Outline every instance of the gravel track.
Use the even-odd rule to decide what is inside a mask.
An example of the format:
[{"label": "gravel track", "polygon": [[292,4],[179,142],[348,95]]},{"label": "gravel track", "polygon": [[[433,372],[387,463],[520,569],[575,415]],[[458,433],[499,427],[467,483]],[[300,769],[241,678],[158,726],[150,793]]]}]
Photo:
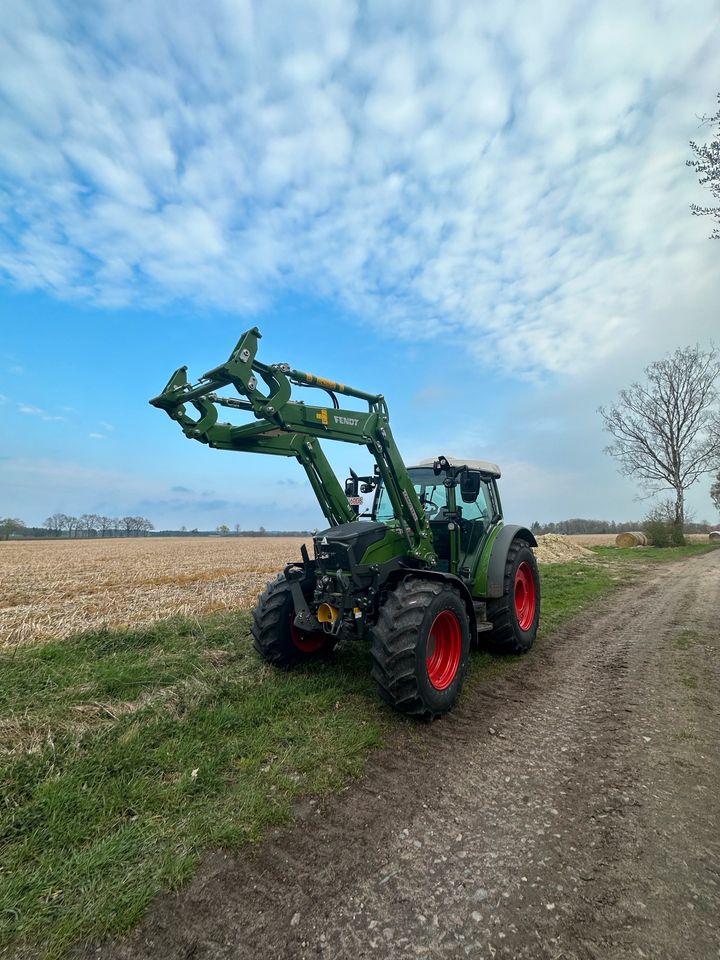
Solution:
[{"label": "gravel track", "polygon": [[235,856],[216,853],[207,857],[190,886],[176,896],[159,898],[130,939],[82,948],[76,955],[110,958],[283,958],[449,957],[494,958],[715,958],[720,956],[720,726],[717,706],[720,675],[720,551],[647,571],[645,578],[579,617],[499,675],[474,682],[455,713],[430,727],[407,727],[392,746],[376,755],[362,780],[328,801],[307,803],[294,826],[275,832],[256,848]]}]

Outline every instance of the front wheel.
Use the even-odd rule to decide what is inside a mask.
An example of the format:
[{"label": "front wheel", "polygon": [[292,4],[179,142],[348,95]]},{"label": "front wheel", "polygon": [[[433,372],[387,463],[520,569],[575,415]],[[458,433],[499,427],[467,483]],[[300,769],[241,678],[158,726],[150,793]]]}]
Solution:
[{"label": "front wheel", "polygon": [[372,630],[372,675],[378,685],[380,696],[397,710],[421,719],[433,719],[448,712],[458,698],[467,670],[470,643],[467,610],[457,591],[445,583],[417,578],[408,578],[389,591],[382,605],[377,623]]},{"label": "front wheel", "polygon": [[[294,625],[295,611],[290,585],[282,574],[269,583],[260,597],[254,610],[251,631],[253,638],[253,646],[265,661],[278,667],[287,669],[295,665],[330,653],[335,644],[335,638],[323,632],[310,633],[298,630]],[[303,583],[303,594],[312,593],[310,585]]]},{"label": "front wheel", "polygon": [[523,541],[515,538],[509,547],[505,568],[503,597],[488,602],[487,615],[494,628],[487,634],[481,634],[483,645],[494,652],[505,654],[522,654],[528,652],[536,637],[540,614],[540,581],[536,559],[530,547]]}]

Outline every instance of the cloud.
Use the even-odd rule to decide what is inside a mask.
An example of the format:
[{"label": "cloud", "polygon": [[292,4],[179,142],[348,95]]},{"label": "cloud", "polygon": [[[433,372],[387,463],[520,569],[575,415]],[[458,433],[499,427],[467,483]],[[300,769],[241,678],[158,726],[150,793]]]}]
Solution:
[{"label": "cloud", "polygon": [[221,522],[240,522],[245,529],[257,528],[261,524],[270,529],[308,529],[323,521],[312,496],[285,497],[279,501],[265,498],[255,482],[249,480],[245,489],[239,489],[236,476],[228,481],[224,490],[213,497],[189,496],[167,497],[166,480],[148,474],[134,476],[125,469],[100,469],[68,460],[9,456],[0,458],[0,482],[8,514],[22,517],[29,523],[41,523],[44,517],[55,512],[78,514],[89,512],[115,516],[142,515],[149,517],[158,528],[175,527],[183,523],[189,526],[212,527]]},{"label": "cloud", "polygon": [[105,421],[100,421],[100,426],[105,430],[109,432],[111,432],[115,430],[115,426]]},{"label": "cloud", "polygon": [[110,471],[67,460],[40,458],[29,456],[7,457],[2,470],[2,487],[9,500],[22,515],[33,516],[38,519],[57,510],[68,512],[127,512],[126,508],[141,496],[146,496],[151,485],[143,478],[134,478],[126,471]]},{"label": "cloud", "polygon": [[65,417],[58,415],[52,415],[43,409],[38,407],[23,403],[18,403],[18,409],[20,413],[32,416],[36,416],[45,421],[66,421]]},{"label": "cloud", "polygon": [[190,488],[181,485],[171,486],[171,492],[187,494],[191,494],[194,492]]},{"label": "cloud", "polygon": [[104,434],[94,432],[90,432],[88,435],[89,438],[96,440],[102,440],[106,439],[106,438]]},{"label": "cloud", "polygon": [[689,8],[669,1],[628,3],[459,3],[398,7],[377,4],[274,2],[259,5],[217,0],[178,16],[156,0],[86,8],[36,0],[13,6],[0,24],[2,176],[0,270],[15,286],[112,305],[186,299],[249,313],[293,290],[320,297],[396,336],[416,339],[442,336],[485,362],[514,371],[575,375],[647,343],[670,344],[682,316],[683,333],[692,339],[709,331],[720,292],[715,250],[687,207],[703,196],[684,164],[699,115],[714,105],[713,54],[720,42],[717,5],[699,0]]}]

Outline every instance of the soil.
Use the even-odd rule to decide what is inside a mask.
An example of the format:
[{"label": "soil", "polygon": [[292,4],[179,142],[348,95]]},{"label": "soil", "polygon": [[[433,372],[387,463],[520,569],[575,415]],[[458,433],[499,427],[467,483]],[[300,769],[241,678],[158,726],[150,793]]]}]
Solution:
[{"label": "soil", "polygon": [[579,559],[595,559],[595,556],[591,550],[566,536],[555,534],[545,534],[537,537],[537,545],[534,552],[539,563],[554,563],[567,562]]},{"label": "soil", "polygon": [[645,579],[584,614],[501,673],[475,681],[454,713],[430,726],[407,725],[391,746],[375,755],[364,778],[333,799],[307,803],[294,824],[237,856],[218,852],[206,858],[192,883],[178,895],[158,898],[140,927],[126,940],[84,947],[75,956],[113,958],[394,958],[607,958],[696,959],[720,957],[720,715],[717,710],[720,673],[720,551],[649,571]]}]

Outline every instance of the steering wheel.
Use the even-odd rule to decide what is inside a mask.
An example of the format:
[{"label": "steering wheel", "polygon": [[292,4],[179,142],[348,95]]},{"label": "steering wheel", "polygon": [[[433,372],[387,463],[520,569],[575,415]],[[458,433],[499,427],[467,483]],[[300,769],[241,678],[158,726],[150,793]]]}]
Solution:
[{"label": "steering wheel", "polygon": [[441,507],[434,502],[432,498],[424,497],[421,500],[425,513],[427,519],[429,520],[435,518],[440,511]]}]

